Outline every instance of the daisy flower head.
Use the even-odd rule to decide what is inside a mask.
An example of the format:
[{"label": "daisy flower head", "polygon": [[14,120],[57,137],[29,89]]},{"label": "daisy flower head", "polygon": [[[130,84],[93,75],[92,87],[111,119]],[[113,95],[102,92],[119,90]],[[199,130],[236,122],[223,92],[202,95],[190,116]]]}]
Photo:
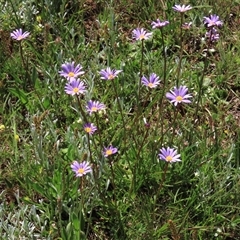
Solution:
[{"label": "daisy flower head", "polygon": [[163,21],[161,22],[158,18],[157,20],[152,22],[151,25],[153,29],[157,28],[161,28],[169,24],[169,21]]},{"label": "daisy flower head", "polygon": [[81,163],[80,163],[76,161],[74,161],[71,165],[72,172],[73,171],[76,175],[76,177],[82,177],[83,175],[87,175],[86,174],[91,172],[92,170],[92,169],[89,163],[85,161],[84,161]]},{"label": "daisy flower head", "polygon": [[72,81],[68,82],[65,86],[65,92],[70,95],[74,96],[75,95],[84,94],[86,92],[86,88],[84,83],[78,79],[73,79]]},{"label": "daisy flower head", "polygon": [[173,148],[168,147],[166,148],[162,148],[160,149],[160,153],[158,155],[159,159],[162,160],[163,160],[169,163],[178,162],[182,161],[180,159],[180,154],[177,154],[177,150]]},{"label": "daisy flower head", "polygon": [[118,149],[114,147],[111,145],[108,147],[104,147],[103,155],[106,157],[110,157],[109,156],[114,154],[118,152]]},{"label": "daisy flower head", "polygon": [[172,104],[173,102],[176,107],[177,105],[178,104],[183,102],[184,103],[191,103],[191,101],[187,98],[189,98],[193,97],[189,94],[187,94],[188,90],[189,89],[185,86],[179,86],[179,89],[178,87],[174,87],[174,89],[167,93],[166,92],[166,96],[170,101]]},{"label": "daisy flower head", "polygon": [[99,72],[101,76],[101,79],[108,80],[113,80],[116,76],[117,78],[117,76],[121,71],[122,73],[122,70],[118,70],[112,69],[111,71],[110,67],[105,68],[107,69],[103,69]]},{"label": "daisy flower head", "polygon": [[142,83],[142,84],[150,88],[156,88],[160,83],[159,77],[154,73],[152,73],[149,78],[148,80],[144,75],[141,79]]},{"label": "daisy flower head", "polygon": [[90,135],[93,135],[96,130],[97,132],[97,127],[92,123],[86,123],[86,125],[85,123],[83,127],[85,132]]},{"label": "daisy flower head", "polygon": [[149,39],[152,35],[152,33],[148,33],[147,31],[142,28],[140,29],[141,28],[137,28],[132,31],[133,39],[138,40],[145,40]]},{"label": "daisy flower head", "polygon": [[223,23],[215,13],[214,15],[210,15],[210,17],[204,17],[204,24],[208,25],[207,26],[207,27],[211,27],[218,26],[218,27],[223,25]]},{"label": "daisy flower head", "polygon": [[96,112],[106,109],[106,106],[102,103],[101,103],[98,101],[94,101],[90,100],[87,104],[86,108],[90,115],[94,112]]},{"label": "daisy flower head", "polygon": [[59,71],[60,75],[61,76],[65,77],[67,80],[72,81],[73,79],[77,79],[79,75],[85,74],[84,73],[84,71],[81,71],[82,67],[80,64],[77,64],[75,67],[75,62],[67,62],[63,64],[62,63],[61,68],[63,70]]},{"label": "daisy flower head", "polygon": [[14,39],[18,41],[20,41],[26,38],[30,35],[30,33],[26,31],[27,32],[23,32],[21,28],[19,29],[18,29],[14,31],[11,33],[10,32],[10,36]]},{"label": "daisy flower head", "polygon": [[172,7],[175,11],[183,13],[187,11],[192,9],[193,8],[189,5],[174,5],[176,6]]}]

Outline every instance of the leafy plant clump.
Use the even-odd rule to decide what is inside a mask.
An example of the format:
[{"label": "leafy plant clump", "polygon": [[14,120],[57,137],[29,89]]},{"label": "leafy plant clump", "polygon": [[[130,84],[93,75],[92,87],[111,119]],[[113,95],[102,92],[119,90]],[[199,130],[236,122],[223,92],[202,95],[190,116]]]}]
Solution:
[{"label": "leafy plant clump", "polygon": [[240,235],[239,219],[239,158],[240,154],[239,75],[238,25],[239,13],[237,1],[220,1],[216,4],[206,0],[179,4],[172,1],[41,1],[29,0],[25,1],[12,0],[1,2],[0,58],[2,69],[0,76],[1,108],[0,127],[1,153],[0,183],[1,209],[0,232],[3,239],[139,239],[228,239],[238,239]]}]

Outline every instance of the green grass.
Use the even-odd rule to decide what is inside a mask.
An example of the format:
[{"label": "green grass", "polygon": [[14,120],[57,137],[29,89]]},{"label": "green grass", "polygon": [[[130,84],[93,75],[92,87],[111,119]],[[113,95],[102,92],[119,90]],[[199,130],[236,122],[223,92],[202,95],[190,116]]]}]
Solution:
[{"label": "green grass", "polygon": [[[180,30],[181,13],[173,11],[174,1],[101,1],[36,1],[0,0],[1,12],[0,48],[1,52],[0,95],[0,239],[53,239],[74,240],[85,239],[94,240],[105,239],[194,240],[219,239],[224,240],[240,239],[240,199],[239,170],[240,155],[239,72],[240,55],[239,44],[239,1],[188,1],[194,8],[183,15],[184,22],[193,22],[190,30]],[[78,99],[63,92],[67,81],[58,74],[65,61],[73,61],[82,65],[85,74],[80,77],[87,86],[87,93]],[[225,24],[219,29],[220,39],[211,45],[203,40],[206,30],[202,18],[216,13]],[[152,38],[141,43],[132,40],[132,30],[140,26],[151,32],[151,22],[157,19],[167,20],[171,23],[160,30],[154,30]],[[165,96],[177,83],[188,87],[192,102],[175,107]],[[170,164],[157,158],[160,148],[169,146],[177,149],[182,161]],[[93,173],[77,179],[70,166],[74,160],[90,162]],[[139,82],[141,73],[146,76],[156,72],[162,83],[155,89],[148,89]],[[106,111],[89,116],[85,110],[86,102],[92,98],[107,105]],[[99,71],[108,67],[123,70],[112,82],[100,79]],[[19,27],[32,34],[21,42],[10,39],[10,33]],[[98,132],[89,137],[83,130],[84,118],[98,126]],[[111,144],[118,148],[118,153],[106,158],[102,155],[103,148]],[[149,124],[144,125],[144,117]]]}]

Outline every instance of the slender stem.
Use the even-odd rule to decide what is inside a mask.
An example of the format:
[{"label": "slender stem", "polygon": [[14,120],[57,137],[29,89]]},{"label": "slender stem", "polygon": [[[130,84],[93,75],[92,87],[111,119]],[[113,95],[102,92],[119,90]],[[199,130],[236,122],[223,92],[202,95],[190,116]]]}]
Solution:
[{"label": "slender stem", "polygon": [[88,146],[90,157],[91,163],[93,163],[92,153],[91,149],[90,138],[89,134],[87,134],[87,140]]},{"label": "slender stem", "polygon": [[143,41],[145,40],[141,40],[141,55],[140,70],[140,75],[138,87],[138,106],[139,108],[140,96],[141,84],[141,80],[143,73],[142,75],[143,69],[143,65],[144,49],[144,45]]},{"label": "slender stem", "polygon": [[[88,148],[89,151],[91,164],[93,165],[92,170],[93,168],[93,175],[94,181],[100,193],[100,186],[97,176],[97,169],[96,165],[93,160],[91,146],[90,142],[90,138],[89,134],[87,134],[87,138]],[[97,147],[93,138],[93,142],[94,144],[96,150],[97,148]]]},{"label": "slender stem", "polygon": [[178,88],[179,84],[179,80],[182,66],[183,48],[183,31],[182,27],[184,15],[184,13],[181,13],[180,29],[180,53],[178,66],[177,71],[176,85]]},{"label": "slender stem", "polygon": [[[22,43],[22,41],[20,41],[19,46],[20,55],[22,63],[23,69],[25,70],[26,78],[28,79],[29,83],[31,82],[31,78],[29,73],[28,66],[25,61],[23,54]],[[24,89],[26,89],[26,85],[27,83],[25,80],[24,82]]]},{"label": "slender stem", "polygon": [[117,100],[118,106],[122,120],[123,127],[124,131],[124,149],[126,145],[126,131],[127,133],[126,129],[126,126],[125,119],[124,119],[122,107],[120,102],[118,94],[117,89],[113,81],[112,82],[113,87]]},{"label": "slender stem", "polygon": [[[157,124],[155,129],[154,133],[158,135],[159,133],[159,129],[161,129],[161,136],[163,136],[163,127],[164,125],[162,119],[163,119],[163,115],[162,112],[164,108],[163,105],[163,98],[165,95],[165,88],[163,88],[163,92],[162,90],[160,97],[158,97],[159,92],[156,92],[156,95],[154,96],[154,100],[156,97],[159,98],[158,116]],[[154,116],[153,114],[152,117]]]},{"label": "slender stem", "polygon": [[171,142],[173,141],[174,134],[175,128],[175,124],[177,117],[177,115],[179,111],[179,107],[178,105],[175,109],[174,107],[174,113],[173,120],[169,126],[165,131],[164,133],[162,128],[160,143],[162,143],[163,139],[163,138],[166,132],[167,133],[173,126],[173,132]]},{"label": "slender stem", "polygon": [[17,139],[14,138],[17,136],[17,130],[15,117],[13,117],[13,130],[14,134],[13,138],[14,154],[15,158],[14,159],[17,164],[19,158],[18,147],[18,143]]},{"label": "slender stem", "polygon": [[197,104],[195,110],[194,119],[197,119],[197,117],[199,109],[201,98],[202,97],[203,83],[204,77],[208,66],[208,62],[207,59],[208,61],[207,54],[209,53],[209,49],[210,49],[212,43],[211,40],[212,36],[212,32],[210,28],[210,35],[207,43],[207,47],[206,54],[204,58],[204,66],[201,77],[199,83],[198,93]]},{"label": "slender stem", "polygon": [[[95,138],[92,138],[92,140],[95,150],[97,150],[99,146],[100,145],[96,143]],[[102,155],[102,145],[100,146],[99,155],[99,159],[101,159]],[[98,133],[100,134],[99,130]],[[101,137],[101,136],[100,135],[100,137]]]},{"label": "slender stem", "polygon": [[177,117],[180,107],[180,105],[181,103],[176,106],[176,111],[174,113],[174,118],[172,123],[173,129],[172,128],[171,142],[170,140],[171,144],[173,141],[173,139],[175,135],[176,123],[175,125]]},{"label": "slender stem", "polygon": [[159,196],[163,186],[166,176],[167,171],[169,166],[169,164],[168,162],[165,166],[161,182],[160,183],[158,190],[157,190],[153,204],[153,224],[156,220],[156,207],[158,196]]},{"label": "slender stem", "polygon": [[149,127],[147,127],[147,131],[146,131],[141,144],[138,149],[137,156],[137,162],[136,166],[137,164],[136,168],[138,168],[139,164],[140,157],[140,153],[142,149],[146,139],[148,135],[149,129]]},{"label": "slender stem", "polygon": [[117,214],[116,217],[118,218],[119,224],[119,230],[120,230],[122,235],[125,236],[124,225],[122,224],[120,211],[118,209],[117,199],[116,192],[115,177],[112,163],[112,159],[110,155],[109,162],[111,170],[112,179],[113,191],[113,202],[115,209],[115,213]]},{"label": "slender stem", "polygon": [[163,87],[164,91],[166,87],[166,75],[167,61],[167,57],[165,48],[164,37],[162,28],[160,28],[161,36],[162,43],[163,53]]},{"label": "slender stem", "polygon": [[139,117],[140,117],[141,107],[140,101],[141,85],[141,80],[143,75],[142,71],[143,73],[143,65],[144,49],[144,45],[143,41],[145,40],[141,40],[141,55],[140,70],[140,74],[138,86],[137,103],[137,109],[136,113],[137,112],[133,121],[133,124],[136,125],[137,125]]},{"label": "slender stem", "polygon": [[[111,172],[112,177],[112,181],[114,192],[114,196],[115,194],[115,178],[113,169],[112,160],[110,157],[109,161]],[[113,197],[116,199],[116,196]]]},{"label": "slender stem", "polygon": [[57,200],[58,217],[58,222],[57,220],[58,226],[58,234],[61,236],[63,232],[62,219],[62,215],[61,217],[62,213],[62,200],[60,196]]},{"label": "slender stem", "polygon": [[[160,29],[161,33],[162,46],[163,50],[163,82],[163,88],[162,93],[160,97],[159,116],[159,118],[157,122],[157,126],[156,129],[159,129],[159,124],[161,128],[161,136],[163,136],[163,126],[162,121],[163,99],[164,95],[165,97],[165,92],[167,83],[166,79],[167,73],[167,56],[165,48],[164,37],[163,31],[161,27]],[[157,92],[156,94],[158,94]]]},{"label": "slender stem", "polygon": [[144,144],[147,137],[148,136],[149,128],[147,128],[147,131],[146,131],[142,141],[138,149],[138,151],[136,155],[137,156],[136,163],[133,168],[133,175],[132,184],[131,191],[134,190],[135,192],[136,181],[137,171],[139,167],[140,163],[140,153],[142,149]]},{"label": "slender stem", "polygon": [[201,99],[203,87],[203,81],[207,67],[208,63],[207,65],[207,59],[205,56],[204,65],[204,69],[201,76],[199,83],[198,94],[197,102],[194,115],[194,119],[197,119],[197,117],[199,109]]},{"label": "slender stem", "polygon": [[23,67],[26,71],[26,64],[23,56],[22,43],[20,40],[19,45],[20,55],[23,65]]},{"label": "slender stem", "polygon": [[160,184],[156,195],[158,196],[159,195],[161,190],[166,177],[166,175],[168,168],[169,164],[168,162],[165,166],[162,179]]},{"label": "slender stem", "polygon": [[81,104],[79,95],[76,95],[76,97],[77,99],[80,112],[85,122],[88,123],[88,121],[85,113],[82,108],[82,105]]},{"label": "slender stem", "polygon": [[[98,131],[100,128],[100,127],[98,115],[96,112],[95,115],[97,127]],[[99,139],[101,148],[103,149],[103,143],[101,133],[99,130]]]},{"label": "slender stem", "polygon": [[79,217],[80,219],[79,224],[80,224],[79,239],[80,240],[81,238],[81,230],[82,232],[81,225],[82,221],[84,221],[84,219],[82,219],[84,208],[84,195],[83,191],[84,187],[84,178],[81,178],[80,181],[80,188],[81,198],[81,202],[80,213],[79,211],[80,215]]}]

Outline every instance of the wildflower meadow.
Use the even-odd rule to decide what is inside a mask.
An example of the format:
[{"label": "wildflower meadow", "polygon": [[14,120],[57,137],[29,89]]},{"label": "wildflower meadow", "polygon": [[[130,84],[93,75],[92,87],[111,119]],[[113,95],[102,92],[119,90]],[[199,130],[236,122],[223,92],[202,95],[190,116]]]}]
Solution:
[{"label": "wildflower meadow", "polygon": [[240,33],[240,0],[201,0],[176,2],[172,0],[108,0],[70,0],[0,0],[0,64],[0,239],[12,240],[16,239],[73,240],[228,240],[240,239]]}]

